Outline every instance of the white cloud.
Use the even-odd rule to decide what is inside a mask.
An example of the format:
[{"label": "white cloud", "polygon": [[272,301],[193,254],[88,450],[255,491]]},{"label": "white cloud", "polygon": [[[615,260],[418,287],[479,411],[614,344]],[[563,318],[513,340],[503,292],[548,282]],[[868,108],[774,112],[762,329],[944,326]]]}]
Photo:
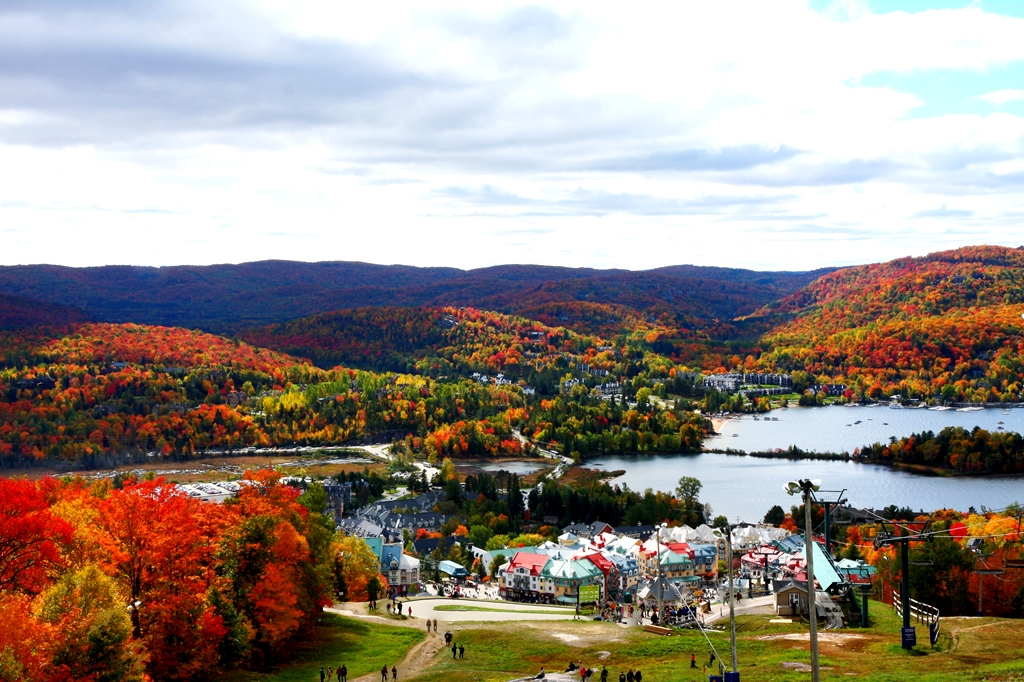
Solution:
[{"label": "white cloud", "polygon": [[[987,71],[1024,61],[1024,21],[977,9],[872,14],[864,3],[850,2],[818,14],[800,2],[675,2],[624,7],[621,3],[401,3],[348,5],[316,2],[141,4],[14,4],[0,11],[0,219],[6,229],[0,262],[205,263],[271,258],[340,259],[469,266],[513,261],[642,268],[681,262],[728,263],[760,268],[804,267],[878,259],[978,242],[1020,243],[1003,217],[1023,211],[1024,118],[1008,112],[909,118],[922,102],[911,93],[860,84],[862,77],[879,72],[922,73],[943,69]],[[1018,99],[1024,91],[1005,89],[981,97],[995,105]]]},{"label": "white cloud", "polygon": [[981,99],[997,106],[1012,101],[1024,101],[1024,90],[1016,89],[1002,89],[981,95]]}]

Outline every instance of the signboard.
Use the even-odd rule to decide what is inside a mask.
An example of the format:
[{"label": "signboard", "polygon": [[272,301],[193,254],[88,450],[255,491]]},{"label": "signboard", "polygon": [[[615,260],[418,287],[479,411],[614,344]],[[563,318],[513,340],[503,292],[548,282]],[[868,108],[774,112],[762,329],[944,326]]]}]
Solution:
[{"label": "signboard", "polygon": [[579,588],[579,599],[580,603],[596,603],[600,598],[600,586],[596,585],[584,585]]},{"label": "signboard", "polygon": [[902,648],[910,648],[916,645],[916,628],[912,626],[910,627],[905,627],[901,628],[902,632]]}]

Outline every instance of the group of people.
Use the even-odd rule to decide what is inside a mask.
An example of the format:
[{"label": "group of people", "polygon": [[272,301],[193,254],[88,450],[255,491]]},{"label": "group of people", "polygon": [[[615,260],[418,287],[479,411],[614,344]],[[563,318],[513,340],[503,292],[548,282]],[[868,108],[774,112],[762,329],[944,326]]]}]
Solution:
[{"label": "group of people", "polygon": [[433,631],[436,635],[437,631],[437,619],[426,619],[426,630],[429,635]]},{"label": "group of people", "polygon": [[[388,668],[386,664],[381,668],[381,682],[388,682]],[[397,668],[394,666],[392,666],[391,671],[391,680],[394,681],[398,680]]]},{"label": "group of people", "polygon": [[326,667],[328,668],[321,667],[320,672],[320,682],[330,682],[336,673],[337,678],[337,682],[347,682],[347,667],[344,665],[340,665],[336,670],[331,667]]},{"label": "group of people", "polygon": [[[386,608],[389,613],[394,613],[401,616],[403,611],[404,603],[392,602],[393,603],[388,603]],[[411,618],[413,616],[412,611],[412,607],[410,604],[406,611],[406,615]]]},{"label": "group of people", "polygon": [[[598,675],[600,682],[608,682],[609,676],[609,672],[604,665],[598,674],[595,669],[586,667],[581,663],[570,662],[565,672],[571,672],[578,671],[581,682],[585,682],[596,674]],[[643,676],[641,670],[636,670],[630,669],[626,672],[620,672],[618,678],[619,682],[642,682]],[[542,667],[540,674],[533,679],[546,679],[546,670]]]},{"label": "group of people", "polygon": [[[465,645],[458,645],[453,641],[454,637],[450,631],[446,631],[444,636],[446,647],[450,645],[451,650],[452,652],[453,660],[458,659],[463,659],[465,655]],[[435,631],[436,633],[436,619],[434,622]]]}]

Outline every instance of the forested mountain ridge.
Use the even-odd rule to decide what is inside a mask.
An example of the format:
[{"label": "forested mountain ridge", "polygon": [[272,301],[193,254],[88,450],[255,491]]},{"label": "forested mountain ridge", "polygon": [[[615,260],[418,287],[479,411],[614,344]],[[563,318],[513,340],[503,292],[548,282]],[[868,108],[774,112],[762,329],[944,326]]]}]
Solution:
[{"label": "forested mountain ridge", "polygon": [[34,300],[18,296],[0,294],[0,330],[7,330],[46,326],[58,326],[89,321],[89,316],[82,311],[74,307]]},{"label": "forested mountain ridge", "polygon": [[856,394],[877,397],[895,392],[914,397],[980,401],[1013,399],[1021,390],[1024,348],[1024,248],[980,246],[844,269],[824,276],[800,291],[760,310],[752,319],[789,318],[765,334],[761,341],[765,349],[757,364],[786,371],[805,370],[816,376],[851,384]]},{"label": "forested mountain ridge", "polygon": [[[825,272],[767,272],[683,265],[641,272],[527,265],[507,265],[469,270],[344,262],[265,261],[232,265],[151,267],[115,266],[76,268],[48,265],[0,266],[0,293],[79,308],[93,320],[197,328],[219,333],[281,322],[339,309],[379,306],[467,306],[512,313],[536,312],[548,306],[580,302],[624,306],[630,314],[652,319],[665,313],[691,326],[745,314],[793,292]],[[573,326],[572,305],[560,311],[558,324]]]}]

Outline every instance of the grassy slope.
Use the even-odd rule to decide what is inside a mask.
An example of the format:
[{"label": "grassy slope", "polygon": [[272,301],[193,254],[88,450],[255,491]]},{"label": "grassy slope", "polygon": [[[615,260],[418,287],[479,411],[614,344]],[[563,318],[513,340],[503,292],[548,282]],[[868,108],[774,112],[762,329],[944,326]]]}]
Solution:
[{"label": "grassy slope", "polygon": [[[645,679],[663,682],[700,680],[701,674],[688,668],[690,653],[696,654],[699,664],[707,660],[709,647],[699,632],[680,631],[673,637],[659,637],[605,623],[565,621],[561,622],[449,623],[458,643],[466,645],[466,659],[453,661],[448,650],[432,642],[427,645],[438,649],[429,667],[418,676],[401,678],[434,682],[496,682],[536,673],[543,665],[548,671],[564,670],[568,661],[580,661],[591,667],[607,666],[613,681],[621,670],[642,668]],[[872,602],[872,626],[866,629],[850,628],[837,633],[821,632],[820,648],[823,680],[857,679],[884,682],[912,679],[922,682],[938,682],[980,679],[1001,682],[1019,681],[1024,674],[1024,622],[1001,619],[950,619],[943,621],[943,634],[936,651],[925,645],[908,654],[899,647],[899,622],[891,608]],[[244,680],[279,682],[313,679],[320,666],[345,661],[351,670],[350,677],[378,670],[381,660],[398,661],[421,636],[416,630],[368,624],[337,617],[338,634],[325,637],[297,654],[297,662],[266,674],[235,673],[221,678],[221,682]],[[804,682],[810,675],[792,666],[810,663],[805,627],[800,624],[771,624],[766,616],[745,616],[738,619],[738,662],[744,681]],[[718,652],[728,658],[729,640],[726,631],[709,634]],[[364,666],[354,670],[351,660],[366,660]],[[919,638],[925,642],[926,628],[918,625]]]},{"label": "grassy slope", "polygon": [[424,639],[424,633],[416,629],[372,623],[325,613],[315,636],[307,642],[289,645],[291,650],[291,660],[275,668],[258,671],[231,671],[213,678],[217,682],[307,682],[318,680],[320,667],[347,665],[350,681],[367,674],[378,672],[385,662],[389,667],[402,661],[412,647]]}]

